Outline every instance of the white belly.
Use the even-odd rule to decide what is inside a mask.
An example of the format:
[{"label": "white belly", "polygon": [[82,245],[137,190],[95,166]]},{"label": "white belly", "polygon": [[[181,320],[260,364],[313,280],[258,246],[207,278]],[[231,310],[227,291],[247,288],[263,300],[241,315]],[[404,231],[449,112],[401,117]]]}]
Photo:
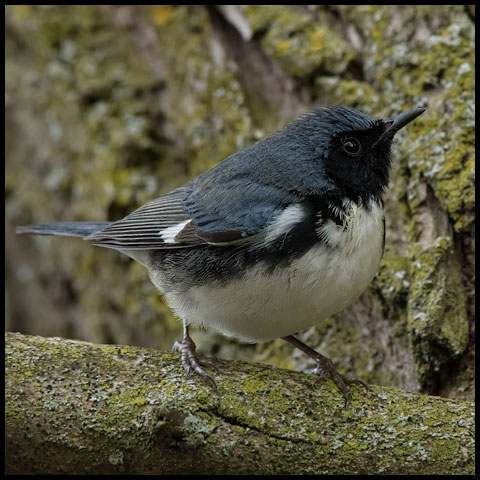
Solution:
[{"label": "white belly", "polygon": [[260,264],[251,269],[240,279],[223,288],[204,286],[192,288],[188,300],[183,295],[167,294],[166,299],[177,315],[188,323],[202,325],[248,342],[267,341],[304,330],[341,311],[353,303],[368,286],[378,270],[383,252],[383,209],[374,204],[368,213],[362,208],[353,207],[346,221],[347,229],[338,228],[333,222],[327,222],[320,230],[322,236],[330,246],[319,244],[292,263],[287,269],[277,269],[271,274],[265,273],[265,266]]}]

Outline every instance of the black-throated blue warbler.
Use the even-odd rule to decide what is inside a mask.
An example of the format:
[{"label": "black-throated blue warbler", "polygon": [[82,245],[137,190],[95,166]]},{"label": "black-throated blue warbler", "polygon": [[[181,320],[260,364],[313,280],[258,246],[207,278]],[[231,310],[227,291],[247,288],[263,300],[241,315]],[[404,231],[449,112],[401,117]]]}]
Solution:
[{"label": "black-throated blue warbler", "polygon": [[184,368],[215,381],[203,368],[211,363],[198,356],[188,330],[190,324],[202,325],[247,342],[263,342],[282,337],[315,359],[319,376],[333,380],[343,394],[348,408],[351,396],[346,384],[358,381],[341,376],[328,358],[314,351],[293,336],[297,332],[304,330],[341,311],[353,303],[368,286],[378,270],[384,249],[385,229],[383,194],[388,185],[392,139],[398,131],[425,111],[423,107],[402,113],[390,119],[376,120],[361,112],[341,106],[329,106],[303,115],[282,129],[229,157],[211,169],[171,192],[146,204],[124,218],[114,222],[66,222],[19,227],[18,232],[83,237],[96,245],[116,249],[138,261],[148,269],[151,279],[184,325],[183,341],[175,346],[181,352]]}]

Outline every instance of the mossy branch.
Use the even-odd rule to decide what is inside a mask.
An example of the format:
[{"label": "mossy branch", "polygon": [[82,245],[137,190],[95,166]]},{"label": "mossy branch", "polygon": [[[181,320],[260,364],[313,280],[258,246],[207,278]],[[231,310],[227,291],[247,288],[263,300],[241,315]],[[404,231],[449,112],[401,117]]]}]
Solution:
[{"label": "mossy branch", "polygon": [[210,384],[197,377],[185,377],[178,354],[114,345],[96,345],[83,342],[6,333],[6,472],[12,474],[155,474],[277,474],[282,473],[313,474],[385,473],[394,474],[474,474],[474,403],[406,393],[396,389],[372,386],[367,395],[361,387],[352,387],[353,399],[350,409],[344,410],[342,397],[330,381],[320,381],[313,376],[263,365],[216,360],[218,391],[213,391]]}]

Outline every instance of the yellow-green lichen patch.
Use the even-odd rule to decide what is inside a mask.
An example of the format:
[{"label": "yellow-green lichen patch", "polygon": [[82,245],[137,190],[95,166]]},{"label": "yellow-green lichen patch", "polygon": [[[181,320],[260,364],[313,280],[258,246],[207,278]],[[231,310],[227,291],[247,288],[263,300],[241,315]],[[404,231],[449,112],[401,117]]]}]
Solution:
[{"label": "yellow-green lichen patch", "polygon": [[410,285],[410,259],[406,256],[399,255],[387,245],[385,252],[379,271],[374,280],[372,287],[379,292],[384,300],[382,303],[386,308],[392,308],[401,304],[405,304]]},{"label": "yellow-green lichen patch", "polygon": [[[363,47],[365,59],[364,68],[367,82],[378,94],[380,107],[385,104],[392,113],[422,104],[429,107],[426,113],[409,126],[402,157],[408,164],[410,183],[406,190],[415,190],[416,185],[425,178],[433,188],[444,209],[450,214],[457,232],[467,230],[474,219],[474,104],[475,67],[474,58],[474,27],[463,6],[447,6],[439,10],[437,6],[402,6],[401,12],[394,6],[376,6],[339,6],[342,15],[374,42],[367,42]],[[396,18],[401,15],[403,21],[396,24]],[[411,28],[407,19],[412,19]]]},{"label": "yellow-green lichen patch", "polygon": [[343,105],[358,109],[374,117],[378,117],[384,107],[381,95],[367,82],[356,80],[346,80],[341,76],[335,76],[329,75],[327,76],[319,76],[315,79],[316,84],[329,99],[329,103]]},{"label": "yellow-green lichen patch", "polygon": [[[458,16],[458,20],[427,40],[425,47],[425,53],[417,58],[416,72],[418,89],[413,95],[426,95],[429,99],[429,109],[415,124],[405,144],[406,157],[411,176],[411,183],[419,181],[418,177],[426,179],[433,188],[443,207],[453,219],[454,228],[458,231],[468,229],[474,217],[474,189],[475,175],[474,156],[475,134],[474,91],[475,80],[474,73],[474,52],[472,45],[474,32],[471,23],[465,15]],[[429,89],[424,85],[431,85],[433,94],[429,94]]]},{"label": "yellow-green lichen patch", "polygon": [[[10,167],[9,186],[22,200],[24,223],[61,220],[117,220],[139,205],[186,181],[185,158],[165,131],[165,114],[162,97],[162,79],[158,70],[153,69],[148,50],[138,47],[136,34],[107,8],[100,6],[50,6],[25,8],[20,14],[13,12],[13,22],[9,26],[21,36],[28,29],[22,49],[27,58],[24,75],[12,76],[10,93],[16,97],[14,116],[19,117],[28,109],[35,127],[26,127],[21,120],[19,128],[28,128],[31,144],[42,143],[35,155],[21,154],[20,163]],[[149,286],[146,273],[127,259],[122,260],[118,254],[95,248],[79,239],[32,239],[43,248],[45,263],[38,262],[37,271],[60,283],[68,277],[73,303],[83,310],[80,331],[72,332],[72,315],[61,313],[63,323],[57,328],[65,334],[94,338],[108,338],[120,343],[134,342],[154,345],[156,339],[173,339],[161,316],[172,316],[164,305],[154,311],[138,299],[158,297],[156,290]],[[16,50],[9,55],[9,68],[15,68]]]},{"label": "yellow-green lichen patch", "polygon": [[316,71],[328,72],[332,74],[337,74],[346,70],[349,64],[355,57],[355,50],[320,18],[313,22],[311,16],[281,5],[256,5],[246,7],[244,11],[254,29],[267,31],[262,40],[262,45],[266,53],[277,61],[288,74],[294,77],[306,77]]},{"label": "yellow-green lichen patch", "polygon": [[407,325],[414,353],[417,359],[420,376],[423,380],[434,372],[439,373],[442,367],[449,361],[463,353],[468,343],[468,324],[466,316],[464,290],[460,271],[456,265],[455,257],[453,253],[451,239],[447,237],[440,237],[431,245],[425,246],[421,244],[411,245],[409,251],[411,259],[411,288],[409,293]]},{"label": "yellow-green lichen patch", "polygon": [[[469,100],[465,98],[456,100],[454,92],[451,92],[452,98],[448,100],[450,105],[450,113],[440,112],[433,110],[423,119],[419,122],[418,127],[407,140],[406,145],[408,168],[412,174],[408,188],[412,195],[409,199],[412,209],[415,205],[414,186],[420,180],[424,178],[434,188],[435,194],[442,206],[451,216],[455,230],[460,231],[468,229],[474,218],[475,197],[474,114],[473,110],[467,113],[461,103]],[[459,108],[463,110],[463,114],[455,110]]]},{"label": "yellow-green lichen patch", "polygon": [[[331,382],[320,382],[313,376],[239,362],[218,362],[218,391],[214,392],[198,378],[177,377],[180,358],[143,349],[117,346],[115,351],[129,350],[122,357],[91,344],[8,334],[7,339],[7,356],[14,359],[7,372],[6,425],[29,425],[35,440],[43,439],[44,448],[69,447],[82,452],[82,463],[67,468],[93,472],[124,465],[148,465],[172,449],[183,452],[181,471],[176,464],[176,455],[163,458],[163,469],[178,472],[197,471],[200,457],[211,472],[223,469],[249,474],[262,466],[267,456],[272,473],[326,473],[330,472],[353,473],[372,471],[372,458],[377,460],[376,468],[388,473],[414,473],[421,462],[423,473],[471,472],[474,443],[472,405],[433,397],[417,396],[398,390],[371,386],[368,393],[362,388],[352,388],[353,400],[349,410],[344,409],[343,400]],[[36,359],[22,387],[29,389],[28,395],[11,380],[15,364],[27,362],[29,355]],[[40,376],[37,367],[45,362],[52,366],[48,380]],[[112,356],[117,365],[113,372],[107,359]],[[153,374],[158,371],[166,373],[161,380]],[[45,386],[32,394],[30,386]],[[68,362],[71,356],[78,359],[73,366]],[[223,455],[229,456],[230,460],[226,468]],[[224,454],[218,458],[219,442]],[[196,463],[184,465],[194,458]],[[59,471],[64,471],[60,461]]]},{"label": "yellow-green lichen patch", "polygon": [[[185,145],[190,175],[196,175],[211,167],[226,157],[250,143],[252,139],[251,124],[251,117],[245,105],[245,96],[230,64],[219,59],[212,61],[215,56],[211,40],[212,32],[206,10],[197,6],[177,6],[168,23],[157,28],[158,40],[162,47],[162,54],[170,79],[167,110],[171,124],[178,131]],[[188,62],[179,62],[178,58],[187,58]]]}]

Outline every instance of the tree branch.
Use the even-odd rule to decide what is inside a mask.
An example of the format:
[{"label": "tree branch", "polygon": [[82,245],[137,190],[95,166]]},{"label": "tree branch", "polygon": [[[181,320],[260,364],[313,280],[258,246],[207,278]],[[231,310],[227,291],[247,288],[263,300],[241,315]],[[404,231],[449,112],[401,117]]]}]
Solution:
[{"label": "tree branch", "polygon": [[374,474],[447,474],[474,473],[474,403],[406,393],[392,388],[372,386],[368,394],[360,387],[352,387],[353,399],[351,409],[344,411],[342,397],[330,381],[320,381],[314,376],[257,364],[216,360],[218,390],[214,392],[208,383],[199,378],[185,376],[178,355],[134,347],[90,344],[83,342],[6,333],[6,472],[12,474],[155,474],[277,474],[281,473],[312,474]]}]

